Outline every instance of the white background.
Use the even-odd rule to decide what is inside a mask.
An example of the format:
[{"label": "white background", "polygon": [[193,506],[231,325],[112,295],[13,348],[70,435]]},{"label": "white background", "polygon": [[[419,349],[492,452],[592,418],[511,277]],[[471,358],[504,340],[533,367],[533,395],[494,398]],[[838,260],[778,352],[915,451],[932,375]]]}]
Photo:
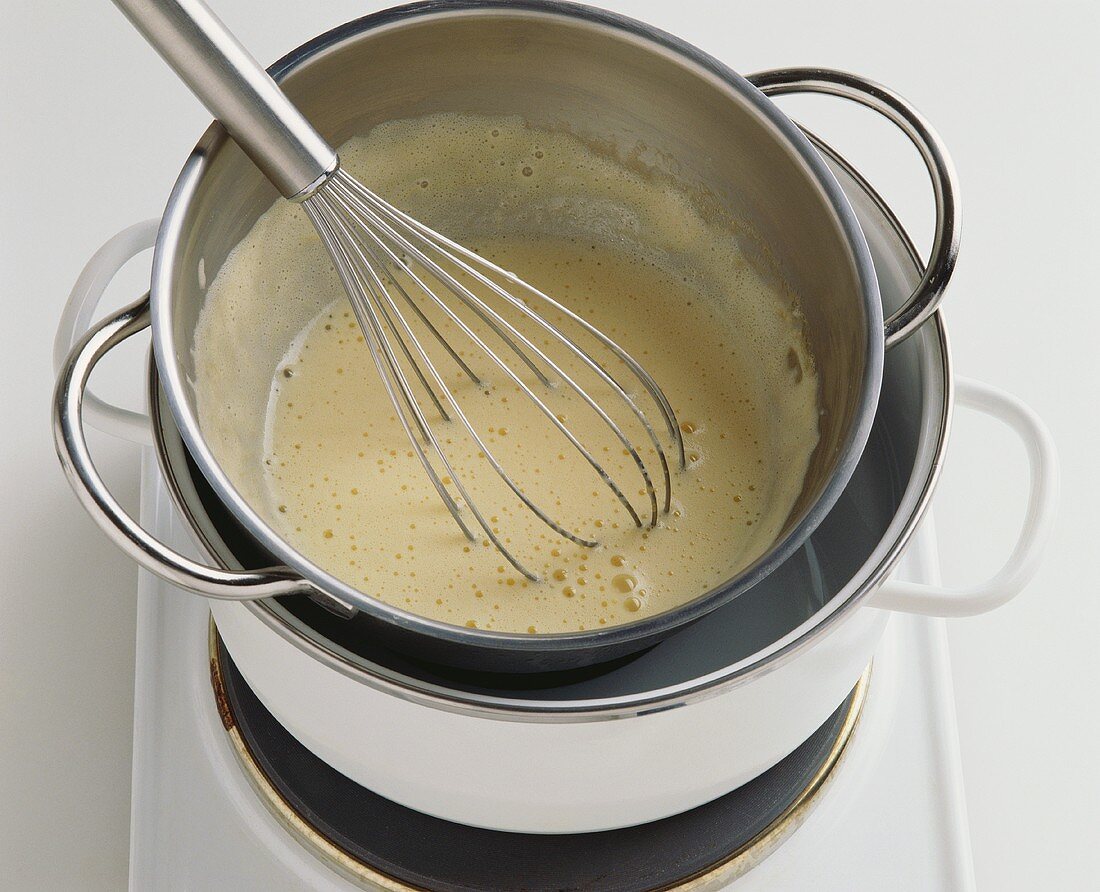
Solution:
[{"label": "white background", "polygon": [[[771,0],[767,2],[605,0],[605,4],[676,33],[744,72],[791,64],[846,68],[885,82],[913,101],[937,126],[955,156],[963,189],[963,251],[946,306],[957,372],[999,384],[1034,405],[1053,430],[1064,464],[1063,508],[1048,559],[1029,591],[996,614],[951,623],[951,639],[967,795],[979,885],[990,890],[1095,888],[1100,828],[1097,687],[1100,676],[1100,583],[1095,572],[1100,488],[1100,399],[1096,391],[1099,168],[1097,164],[1100,8],[1095,2],[1025,3]],[[0,569],[0,886],[25,889],[117,889],[125,885],[128,826],[135,570],[99,534],[70,494],[54,458],[48,424],[53,326],[68,290],[87,257],[112,233],[133,222],[159,214],[180,164],[209,118],[107,2],[5,0],[0,17],[0,159],[5,178],[0,215]],[[1024,499],[1022,452],[1002,430],[959,413],[936,508],[946,578],[966,582],[992,570],[1013,539]],[[932,218],[926,180],[914,152],[869,113],[817,98],[783,103],[858,164],[927,247]],[[268,62],[319,31],[384,5],[376,2],[276,3],[269,0],[215,0],[216,9],[259,58]],[[137,449],[106,437],[93,439],[103,468],[127,504],[136,505]],[[143,346],[118,359],[99,376],[102,390],[139,399]],[[148,268],[134,263],[114,288],[115,304],[138,297]]]}]

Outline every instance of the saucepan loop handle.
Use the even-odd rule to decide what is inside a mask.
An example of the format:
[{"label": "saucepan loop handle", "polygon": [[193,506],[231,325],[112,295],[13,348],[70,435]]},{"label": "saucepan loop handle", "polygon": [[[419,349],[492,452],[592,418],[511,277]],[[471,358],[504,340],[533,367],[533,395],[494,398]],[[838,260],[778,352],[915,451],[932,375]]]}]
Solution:
[{"label": "saucepan loop handle", "polygon": [[207,566],[183,556],[154,537],[128,514],[110,492],[92,461],[83,425],[82,412],[88,378],[97,364],[112,348],[150,325],[150,302],[147,296],[95,325],[73,347],[61,367],[54,395],[54,432],[56,449],[63,468],[80,501],[96,523],[120,549],[141,566],[173,584],[210,598],[226,600],[247,600],[291,594],[305,594],[342,613],[355,612],[351,606],[337,602],[285,567],[243,572],[235,572]]},{"label": "saucepan loop handle", "polygon": [[871,606],[903,612],[946,617],[970,616],[987,612],[1001,606],[1021,592],[1037,571],[1053,528],[1058,500],[1059,472],[1056,449],[1048,429],[1030,408],[1015,397],[989,385],[967,379],[958,379],[955,386],[955,396],[959,405],[979,411],[1003,422],[1019,437],[1026,449],[1030,473],[1029,496],[1022,527],[1012,552],[999,571],[982,583],[956,587],[932,585],[890,579],[871,596]]},{"label": "saucepan loop handle", "polygon": [[895,92],[875,82],[847,72],[818,68],[789,68],[765,71],[748,76],[750,82],[769,97],[795,93],[818,93],[845,98],[877,111],[902,130],[919,151],[930,175],[936,206],[936,228],[932,249],[923,278],[904,305],[885,321],[885,344],[888,349],[909,337],[936,311],[952,274],[959,250],[960,204],[956,171],[942,140],[927,120],[910,104]]}]

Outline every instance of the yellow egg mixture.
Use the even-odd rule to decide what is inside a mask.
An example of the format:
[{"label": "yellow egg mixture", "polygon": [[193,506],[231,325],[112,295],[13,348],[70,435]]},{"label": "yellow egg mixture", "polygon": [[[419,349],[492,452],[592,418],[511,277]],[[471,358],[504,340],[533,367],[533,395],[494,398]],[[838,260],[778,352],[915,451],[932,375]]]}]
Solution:
[{"label": "yellow egg mixture", "polygon": [[[289,343],[270,384],[262,465],[233,472],[263,476],[263,515],[290,544],[337,577],[399,608],[457,625],[516,632],[546,633],[591,629],[631,621],[690,601],[737,573],[771,546],[797,499],[817,437],[818,383],[802,335],[796,297],[749,261],[728,222],[703,219],[684,192],[615,161],[566,133],[530,127],[519,119],[440,116],[386,124],[340,149],[343,167],[393,202],[572,308],[633,355],[656,380],[677,412],[688,464],[682,472],[660,413],[630,373],[562,315],[531,297],[529,304],[594,354],[630,393],[652,423],[672,466],[672,508],[655,529],[640,529],[587,462],[491,360],[399,270],[396,276],[483,382],[477,386],[444,351],[396,292],[396,302],[486,447],[537,505],[568,529],[599,541],[598,548],[580,546],[554,532],[508,490],[459,421],[444,422],[406,363],[411,385],[459,480],[506,547],[540,580],[532,582],[507,562],[464,510],[476,538],[467,541],[437,494],[406,436],[331,264],[301,209],[282,201],[264,215],[223,266],[209,291],[196,342],[198,380],[222,378],[211,394],[232,385],[224,358],[242,334],[224,320],[243,317],[260,305],[276,316],[283,301],[306,301],[320,309]],[[556,384],[549,389],[443,287],[438,290],[454,309],[604,464],[644,521],[651,506],[643,477],[610,428],[541,363]],[[631,411],[586,365],[476,282],[465,280],[605,407],[642,454],[662,503],[663,487],[656,449]],[[225,428],[226,420],[206,410],[199,387],[200,424]],[[459,499],[456,482],[440,468],[443,483]]]}]

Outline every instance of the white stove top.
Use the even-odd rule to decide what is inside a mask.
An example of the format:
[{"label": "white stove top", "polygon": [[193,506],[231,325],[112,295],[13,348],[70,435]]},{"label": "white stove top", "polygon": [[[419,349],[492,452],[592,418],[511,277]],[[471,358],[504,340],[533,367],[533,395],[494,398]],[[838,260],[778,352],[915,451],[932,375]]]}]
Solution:
[{"label": "white stove top", "polygon": [[[805,823],[760,865],[732,885],[736,891],[810,889],[826,892],[970,890],[974,885],[944,621],[896,614],[891,620],[876,659],[861,722],[834,777]],[[208,661],[208,608],[204,601],[142,572],[139,584],[135,699],[130,888],[142,892],[209,889],[344,892],[357,888],[331,871],[287,833],[257,798],[236,760],[217,713],[210,687]],[[184,551],[193,550],[148,450],[143,460],[142,521],[146,527]],[[913,542],[898,572],[917,581],[936,581],[938,565],[929,517]]]}]

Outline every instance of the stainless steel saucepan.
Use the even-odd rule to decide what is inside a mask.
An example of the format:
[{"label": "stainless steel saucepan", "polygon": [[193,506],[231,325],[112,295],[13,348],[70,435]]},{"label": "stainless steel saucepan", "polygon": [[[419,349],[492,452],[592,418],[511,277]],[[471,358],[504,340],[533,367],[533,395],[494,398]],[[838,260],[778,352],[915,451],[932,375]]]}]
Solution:
[{"label": "stainless steel saucepan", "polygon": [[[357,620],[365,632],[424,659],[479,669],[530,672],[579,667],[635,653],[747,592],[787,560],[836,504],[864,450],[878,403],[885,351],[913,334],[934,313],[952,270],[958,246],[958,205],[951,163],[934,132],[917,112],[889,90],[851,75],[823,70],[776,71],[745,80],[721,63],[674,37],[632,20],[583,6],[528,0],[507,4],[464,2],[420,3],[351,22],[302,46],[271,69],[290,97],[333,145],[387,120],[444,111],[519,115],[538,126],[565,127],[585,139],[642,152],[641,160],[714,201],[756,238],[801,300],[807,336],[821,380],[821,436],[800,498],[773,548],[736,577],[674,610],[623,625],[582,632],[532,636],[456,627],[401,610],[329,574],[281,538],[258,508],[245,480],[227,468],[260,467],[267,388],[253,385],[251,399],[232,406],[235,443],[212,446],[197,421],[192,342],[207,288],[229,253],[278,196],[218,124],[208,130],[183,168],[163,216],[156,246],[150,300],[96,329],[75,349],[60,376],[57,398],[58,451],[78,494],[95,519],[141,565],[185,588],[216,599],[242,600],[302,594]],[[93,366],[112,346],[151,323],[159,373],[187,448],[217,496],[277,564],[269,569],[238,573],[189,560],[156,540],[123,512],[94,469],[80,426],[81,394]],[[937,226],[931,261],[908,300],[885,320],[866,237],[833,173],[805,135],[766,96],[795,91],[821,92],[853,100],[885,114],[914,141],[929,168],[937,205]],[[288,323],[286,341],[241,344],[268,383],[297,327]]]}]

